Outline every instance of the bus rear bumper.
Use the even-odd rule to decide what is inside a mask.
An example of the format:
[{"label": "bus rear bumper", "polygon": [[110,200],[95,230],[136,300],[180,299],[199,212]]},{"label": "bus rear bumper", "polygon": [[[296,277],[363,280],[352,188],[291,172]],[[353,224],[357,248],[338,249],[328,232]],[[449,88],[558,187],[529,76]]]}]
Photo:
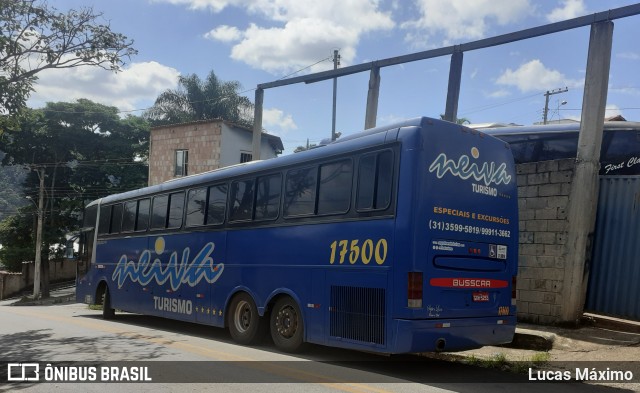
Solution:
[{"label": "bus rear bumper", "polygon": [[443,320],[411,320],[397,319],[393,321],[392,338],[390,349],[392,353],[407,353],[444,351],[449,352],[467,350],[487,346],[504,344],[512,342],[515,333],[516,321],[516,316],[502,316],[500,317],[470,318]]}]

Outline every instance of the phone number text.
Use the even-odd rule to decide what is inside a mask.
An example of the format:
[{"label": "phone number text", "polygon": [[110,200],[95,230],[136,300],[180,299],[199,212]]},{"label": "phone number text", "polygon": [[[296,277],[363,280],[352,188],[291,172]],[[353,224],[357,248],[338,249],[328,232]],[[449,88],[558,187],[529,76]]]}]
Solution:
[{"label": "phone number text", "polygon": [[481,235],[502,237],[504,238],[508,238],[512,235],[509,230],[496,229],[492,228],[482,227],[470,225],[459,224],[434,220],[429,220],[429,229],[434,230],[446,231]]}]

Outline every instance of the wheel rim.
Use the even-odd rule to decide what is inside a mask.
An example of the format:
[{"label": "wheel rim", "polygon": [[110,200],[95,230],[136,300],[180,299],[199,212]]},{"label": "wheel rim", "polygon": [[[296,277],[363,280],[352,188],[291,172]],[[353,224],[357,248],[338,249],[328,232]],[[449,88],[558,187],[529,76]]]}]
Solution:
[{"label": "wheel rim", "polygon": [[290,306],[285,306],[278,311],[275,323],[277,332],[284,338],[289,338],[293,337],[297,330],[298,325],[297,314],[294,308]]},{"label": "wheel rim", "polygon": [[234,325],[237,331],[241,333],[245,333],[249,329],[253,317],[251,308],[250,304],[246,301],[240,301],[237,305],[234,312]]}]

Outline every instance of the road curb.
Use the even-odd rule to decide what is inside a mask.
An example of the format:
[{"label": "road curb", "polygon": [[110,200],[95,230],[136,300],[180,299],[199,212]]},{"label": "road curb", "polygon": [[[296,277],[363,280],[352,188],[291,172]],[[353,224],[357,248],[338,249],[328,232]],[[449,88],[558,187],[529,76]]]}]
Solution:
[{"label": "road curb", "polygon": [[582,325],[598,328],[623,332],[640,334],[640,322],[628,320],[625,320],[618,318],[594,314],[585,313],[581,321]]},{"label": "road curb", "polygon": [[39,306],[59,304],[74,303],[75,301],[75,295],[67,295],[58,297],[43,299],[38,299],[36,300],[32,299],[26,300],[22,299],[15,302],[10,306]]},{"label": "road curb", "polygon": [[515,334],[512,342],[508,344],[502,345],[502,347],[517,349],[522,349],[540,351],[548,351],[552,349],[556,338],[555,334],[551,333],[530,330],[528,329],[518,329]]}]

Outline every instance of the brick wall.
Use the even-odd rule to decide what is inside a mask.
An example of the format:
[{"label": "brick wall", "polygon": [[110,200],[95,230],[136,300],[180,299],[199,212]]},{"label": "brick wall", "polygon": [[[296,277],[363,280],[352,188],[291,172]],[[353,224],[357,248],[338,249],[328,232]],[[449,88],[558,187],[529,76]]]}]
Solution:
[{"label": "brick wall", "polygon": [[561,296],[565,271],[565,246],[569,224],[567,214],[571,181],[575,164],[575,159],[567,159],[523,164],[517,165],[520,228],[519,249],[519,267],[517,287],[517,297],[518,317],[519,321],[544,324],[552,324],[558,321],[562,307],[562,300]]},{"label": "brick wall", "polygon": [[188,174],[196,174],[219,168],[220,161],[222,126],[222,121],[213,121],[211,122],[201,122],[159,127],[152,129],[150,137],[149,178],[149,185],[155,185],[174,178],[175,160],[175,150],[188,150]]}]

